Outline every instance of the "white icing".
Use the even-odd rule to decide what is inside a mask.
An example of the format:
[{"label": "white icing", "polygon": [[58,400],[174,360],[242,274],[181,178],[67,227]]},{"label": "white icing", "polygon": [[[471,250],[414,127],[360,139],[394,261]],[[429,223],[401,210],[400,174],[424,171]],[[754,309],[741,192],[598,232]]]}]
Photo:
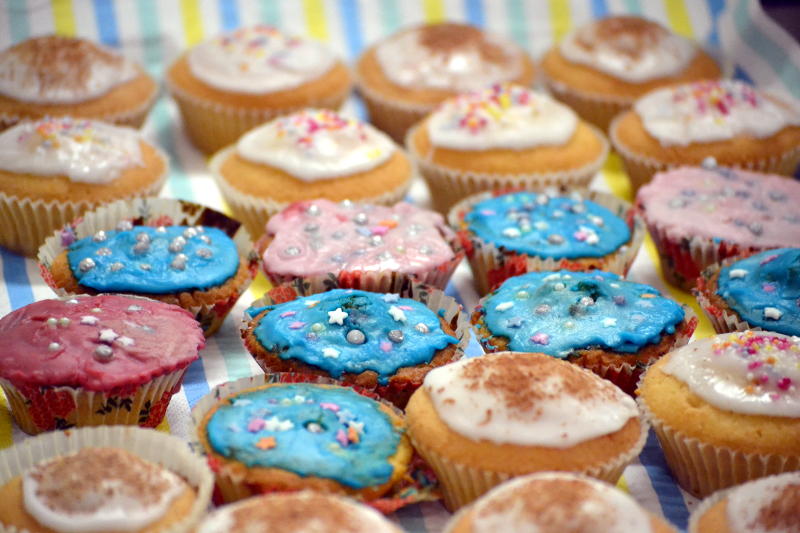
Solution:
[{"label": "white icing", "polygon": [[73,119],[65,117],[21,123],[0,133],[0,169],[16,173],[33,174],[39,176],[68,176],[72,181],[98,184],[109,183],[118,177],[123,170],[142,165],[140,147],[141,137],[137,130],[81,119]]},{"label": "white icing", "polygon": [[[466,359],[435,369],[428,373],[424,381],[424,386],[439,416],[453,431],[475,441],[487,440],[495,443],[566,448],[597,437],[619,431],[630,419],[639,416],[634,400],[611,384],[598,378],[595,386],[604,393],[595,395],[590,399],[580,398],[565,387],[561,375],[555,372],[543,379],[530,379],[529,389],[542,394],[535,401],[535,407],[523,410],[508,405],[502,395],[487,389],[485,379],[495,374],[502,381],[502,368],[489,364],[485,358]],[[479,365],[484,374],[479,384],[463,375],[470,365]],[[491,359],[508,356],[492,354]]]},{"label": "white icing", "polygon": [[800,125],[800,109],[788,104],[780,105],[743,82],[731,80],[701,82],[656,90],[639,99],[633,107],[641,118],[646,131],[666,146],[685,146],[691,143],[727,140],[740,135],[761,138],[769,137],[787,126]]},{"label": "white icing", "polygon": [[[648,533],[652,531],[650,518],[631,496],[609,485],[591,478],[565,473],[542,473],[515,479],[494,489],[475,504],[471,533],[497,533],[504,532],[527,533],[552,533],[593,531],[607,533]],[[583,500],[576,501],[567,496],[554,505],[550,505],[544,512],[536,513],[526,507],[525,496],[534,493],[541,493],[546,498],[562,485],[554,483],[559,481],[580,482],[591,492]]]},{"label": "white icing", "polygon": [[498,85],[482,91],[463,95],[446,101],[432,114],[427,123],[430,140],[436,146],[461,150],[486,150],[498,148],[522,150],[538,146],[563,145],[572,138],[577,125],[577,117],[571,109],[548,96],[517,85]]},{"label": "white icing", "polygon": [[800,418],[800,338],[769,332],[746,331],[726,334],[693,342],[671,353],[662,370],[687,385],[692,392],[717,408],[743,414]]},{"label": "white icing", "polygon": [[[800,509],[794,509],[794,523],[785,527],[774,527],[767,529],[759,519],[760,513],[778,499],[784,490],[790,487],[800,490],[800,473],[794,472],[785,474],[763,478],[739,486],[729,492],[727,496],[726,514],[728,523],[732,533],[796,533],[800,528]],[[790,509],[788,502],[781,507],[786,511]]]},{"label": "white icing", "polygon": [[313,181],[349,175],[370,170],[379,166],[389,159],[397,148],[386,135],[367,124],[329,110],[318,110],[310,109],[276,119],[245,134],[237,143],[238,155],[250,161],[278,168],[303,181]]},{"label": "white icing", "polygon": [[[639,83],[659,78],[676,75],[685,69],[696,53],[696,46],[686,39],[669,31],[657,24],[639,19],[632,22],[630,17],[600,20],[588,24],[569,34],[559,45],[561,54],[570,61],[588,66],[628,82]],[[643,27],[647,29],[645,35],[640,31]]]},{"label": "white icing", "polygon": [[210,86],[227,91],[256,94],[273,92],[293,88],[320,77],[335,65],[337,59],[321,43],[285,35],[273,28],[261,24],[239,29],[206,41],[193,48],[188,55],[188,64],[193,75]]}]

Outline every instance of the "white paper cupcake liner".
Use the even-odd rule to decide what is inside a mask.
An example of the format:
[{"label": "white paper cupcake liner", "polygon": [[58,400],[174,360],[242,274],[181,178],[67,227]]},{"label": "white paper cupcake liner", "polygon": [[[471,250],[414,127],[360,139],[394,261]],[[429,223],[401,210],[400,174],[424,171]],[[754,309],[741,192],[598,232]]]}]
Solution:
[{"label": "white paper cupcake liner", "polygon": [[583,119],[591,123],[604,132],[608,131],[610,125],[615,116],[631,107],[637,98],[609,95],[603,95],[595,93],[588,93],[569,86],[544,74],[543,78],[550,93],[557,99],[570,107]]},{"label": "white paper cupcake liner", "polygon": [[[183,519],[163,531],[163,533],[188,533],[199,522],[209,503],[213,484],[213,476],[201,456],[192,452],[185,442],[176,437],[156,431],[130,427],[98,427],[73,430],[66,432],[52,432],[40,435],[0,451],[0,486],[21,475],[37,464],[52,458],[73,453],[88,447],[111,447],[126,450],[148,461],[158,464],[183,478],[196,492],[196,499],[188,513]],[[5,526],[0,522],[0,533],[32,533],[25,529],[20,529],[14,526]]]},{"label": "white paper cupcake liner", "polygon": [[396,142],[402,145],[409,130],[437,107],[438,104],[422,104],[389,99],[370,88],[356,73],[356,86],[363,99],[368,111],[370,122],[379,129],[385,132]]}]

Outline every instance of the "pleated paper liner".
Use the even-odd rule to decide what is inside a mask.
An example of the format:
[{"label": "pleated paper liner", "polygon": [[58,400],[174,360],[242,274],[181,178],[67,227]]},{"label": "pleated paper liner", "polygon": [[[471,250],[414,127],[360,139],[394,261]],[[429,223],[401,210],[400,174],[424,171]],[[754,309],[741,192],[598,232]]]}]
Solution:
[{"label": "pleated paper liner", "polygon": [[618,114],[630,108],[636,100],[635,98],[616,97],[612,95],[604,95],[582,91],[568,86],[560,81],[549,78],[544,74],[544,81],[550,93],[557,99],[571,108],[584,120],[588,121],[602,131],[607,132],[612,121]]},{"label": "pleated paper liner", "polygon": [[356,83],[358,90],[362,97],[368,112],[370,123],[390,136],[395,142],[402,145],[409,130],[437,107],[438,104],[421,104],[389,99],[372,89],[356,75]]},{"label": "pleated paper liner", "polygon": [[[205,513],[210,500],[213,483],[213,476],[201,456],[192,452],[184,441],[176,437],[156,431],[130,427],[96,427],[46,433],[26,440],[0,452],[0,486],[21,475],[37,464],[53,458],[74,453],[88,447],[108,447],[126,450],[145,460],[158,464],[183,478],[195,491],[196,499],[186,516],[172,526],[161,531],[165,533],[189,533]],[[0,519],[0,533],[33,533],[28,530],[2,524]]]},{"label": "pleated paper liner", "polygon": [[76,240],[94,235],[99,230],[109,231],[116,229],[119,222],[128,221],[137,226],[205,225],[218,228],[226,233],[234,242],[244,268],[218,288],[213,287],[203,291],[185,292],[170,294],[144,294],[143,296],[181,306],[193,314],[202,327],[207,338],[216,332],[240,296],[247,290],[258,268],[259,260],[253,249],[253,245],[249,234],[239,222],[217,211],[202,205],[180,200],[161,198],[141,198],[107,204],[67,225],[61,230],[49,236],[39,250],[40,272],[45,282],[59,295],[71,294],[55,283],[50,271],[53,261]]}]

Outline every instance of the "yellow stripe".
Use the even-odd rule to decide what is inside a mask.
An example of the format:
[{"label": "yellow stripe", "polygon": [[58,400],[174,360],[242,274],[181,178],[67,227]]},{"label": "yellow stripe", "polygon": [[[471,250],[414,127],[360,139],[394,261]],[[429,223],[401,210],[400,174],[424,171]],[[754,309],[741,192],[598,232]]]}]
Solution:
[{"label": "yellow stripe", "polygon": [[185,34],[185,45],[191,46],[199,42],[203,39],[203,33],[202,17],[198,0],[181,0],[180,5],[181,16]]},{"label": "yellow stripe", "polygon": [[690,17],[686,8],[685,0],[664,0],[665,9],[669,23],[673,31],[685,37],[690,38],[694,38]]},{"label": "yellow stripe", "polygon": [[12,432],[12,418],[5,395],[0,389],[0,449],[8,448],[13,445]]},{"label": "yellow stripe", "polygon": [[446,18],[444,2],[441,0],[423,0],[423,6],[424,18],[426,23],[435,23],[444,21]]},{"label": "yellow stripe", "polygon": [[603,175],[606,183],[614,195],[627,201],[632,203],[633,197],[630,182],[623,169],[620,157],[615,153],[610,153],[603,169]]},{"label": "yellow stripe", "polygon": [[76,35],[76,26],[72,0],[52,0],[52,9],[54,21],[55,33],[59,35],[72,36]]},{"label": "yellow stripe", "polygon": [[572,24],[569,3],[563,0],[548,0],[551,23],[553,31],[553,40],[557,42],[567,33],[570,31]]},{"label": "yellow stripe", "polygon": [[156,430],[161,431],[166,433],[170,433],[170,426],[165,415],[162,421],[156,428]]},{"label": "yellow stripe", "polygon": [[315,39],[323,41],[327,41],[329,37],[323,0],[304,0],[303,5],[309,36]]},{"label": "yellow stripe", "polygon": [[271,289],[272,285],[263,272],[259,272],[257,276],[254,280],[249,289],[252,295],[254,300],[263,297],[265,293]]},{"label": "yellow stripe", "polygon": [[625,476],[621,476],[618,481],[617,484],[617,488],[627,493],[629,493],[630,492]]}]

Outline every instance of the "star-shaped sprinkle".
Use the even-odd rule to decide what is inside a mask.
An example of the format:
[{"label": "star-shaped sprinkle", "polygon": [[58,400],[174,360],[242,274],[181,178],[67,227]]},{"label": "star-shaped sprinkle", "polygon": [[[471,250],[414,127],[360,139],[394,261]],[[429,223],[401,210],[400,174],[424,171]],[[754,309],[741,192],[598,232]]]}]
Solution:
[{"label": "star-shaped sprinkle", "polygon": [[104,329],[99,332],[99,341],[106,343],[111,343],[115,341],[119,336],[113,329]]},{"label": "star-shaped sprinkle", "polygon": [[347,312],[343,311],[341,308],[337,308],[336,310],[328,312],[329,324],[334,324],[343,325],[343,321],[349,316]]},{"label": "star-shaped sprinkle", "polygon": [[617,324],[617,319],[615,318],[607,317],[602,320],[602,325],[605,327],[615,327]]},{"label": "star-shaped sprinkle", "polygon": [[744,269],[733,269],[729,271],[729,278],[731,279],[744,278],[748,273],[748,271]]},{"label": "star-shaped sprinkle", "polygon": [[765,307],[763,311],[763,316],[764,314],[765,319],[780,320],[784,313],[780,309],[773,307]]},{"label": "star-shaped sprinkle", "polygon": [[521,317],[511,317],[513,318],[509,318],[506,322],[506,326],[509,328],[520,328],[522,324],[523,320]]},{"label": "star-shaped sprinkle", "polygon": [[516,238],[520,237],[521,233],[517,228],[507,228],[503,230],[502,234],[506,237],[512,238]]},{"label": "star-shaped sprinkle", "polygon": [[495,307],[495,310],[501,312],[505,311],[509,309],[514,306],[513,302],[502,302]]},{"label": "star-shaped sprinkle", "polygon": [[406,321],[406,316],[402,309],[396,306],[392,305],[388,311],[389,313],[395,321],[404,322]]},{"label": "star-shaped sprinkle", "polygon": [[530,337],[531,342],[535,344],[544,345],[549,345],[549,336],[545,333],[538,333]]},{"label": "star-shaped sprinkle", "polygon": [[272,449],[276,447],[276,439],[272,436],[268,436],[270,437],[265,437],[256,442],[255,446],[262,450],[268,450]]},{"label": "star-shaped sprinkle", "polygon": [[289,419],[282,420],[275,416],[272,417],[264,421],[264,429],[268,431],[286,431],[290,430],[294,428],[294,424]]},{"label": "star-shaped sprinkle", "polygon": [[382,298],[384,302],[389,303],[393,303],[398,301],[399,299],[399,295],[394,293],[390,293],[388,294],[384,294]]},{"label": "star-shaped sprinkle", "polygon": [[96,325],[99,321],[98,317],[92,316],[82,316],[80,320],[80,324],[89,325]]}]

